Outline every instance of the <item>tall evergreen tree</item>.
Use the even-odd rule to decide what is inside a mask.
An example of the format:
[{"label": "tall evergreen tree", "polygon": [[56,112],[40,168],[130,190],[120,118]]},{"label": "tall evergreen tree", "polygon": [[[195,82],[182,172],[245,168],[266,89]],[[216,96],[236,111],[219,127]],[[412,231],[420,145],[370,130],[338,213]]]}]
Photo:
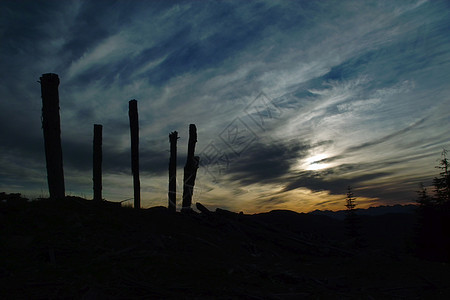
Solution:
[{"label": "tall evergreen tree", "polygon": [[420,207],[427,207],[431,205],[432,205],[433,202],[432,197],[429,196],[427,190],[423,184],[424,183],[420,183],[419,189],[417,192],[418,196],[417,203],[418,203]]},{"label": "tall evergreen tree", "polygon": [[357,214],[355,209],[356,205],[356,199],[354,196],[353,191],[351,186],[347,186],[346,203],[347,212],[345,222],[347,234],[350,238],[354,240],[354,248],[361,248],[363,245],[363,240],[360,231],[360,220]]},{"label": "tall evergreen tree", "polygon": [[418,255],[424,258],[435,260],[446,261],[450,261],[450,179],[448,167],[447,150],[443,149],[439,165],[435,167],[440,169],[439,177],[433,179],[434,192],[433,196],[429,196],[425,187],[421,184],[420,190],[417,191],[418,195],[417,203],[419,204],[417,211],[418,215],[418,226],[416,234],[417,249]]},{"label": "tall evergreen tree", "polygon": [[348,213],[350,214],[354,214],[355,212],[356,203],[355,202],[356,198],[355,198],[353,193],[352,188],[353,187],[349,186],[348,185],[347,190],[346,205]]},{"label": "tall evergreen tree", "polygon": [[439,177],[435,177],[433,180],[434,189],[435,197],[436,204],[444,204],[450,202],[450,179],[448,167],[449,167],[449,163],[447,157],[447,150],[444,148],[441,154],[441,159],[438,166],[436,168],[440,169]]}]

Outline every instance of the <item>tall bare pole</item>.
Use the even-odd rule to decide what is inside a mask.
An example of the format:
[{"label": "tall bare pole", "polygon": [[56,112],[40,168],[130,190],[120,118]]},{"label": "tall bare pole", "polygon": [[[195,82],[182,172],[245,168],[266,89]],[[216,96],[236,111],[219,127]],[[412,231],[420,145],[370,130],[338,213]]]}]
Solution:
[{"label": "tall bare pole", "polygon": [[99,124],[94,124],[94,129],[93,152],[93,181],[94,201],[102,201],[102,130],[103,126]]},{"label": "tall bare pole", "polygon": [[176,211],[176,179],[177,157],[177,148],[178,132],[174,131],[169,134],[170,148],[169,171],[169,178],[168,207],[169,211],[174,212]]},{"label": "tall bare pole", "polygon": [[131,146],[131,164],[133,177],[134,197],[134,208],[139,209],[140,207],[140,191],[139,168],[139,136],[138,115],[137,100],[129,100],[129,116],[130,124]]},{"label": "tall bare pole", "polygon": [[60,122],[59,108],[59,96],[58,89],[60,81],[57,74],[47,73],[40,77],[42,104],[42,125],[44,136],[45,149],[47,172],[48,183],[50,198],[55,199],[60,199],[65,197],[65,191],[63,165]]},{"label": "tall bare pole", "polygon": [[196,175],[199,164],[199,156],[194,156],[195,150],[195,145],[197,141],[197,132],[195,124],[190,124],[189,128],[189,132],[188,151],[186,163],[184,169],[183,191],[182,212],[187,212],[191,211],[192,197],[195,183]]}]

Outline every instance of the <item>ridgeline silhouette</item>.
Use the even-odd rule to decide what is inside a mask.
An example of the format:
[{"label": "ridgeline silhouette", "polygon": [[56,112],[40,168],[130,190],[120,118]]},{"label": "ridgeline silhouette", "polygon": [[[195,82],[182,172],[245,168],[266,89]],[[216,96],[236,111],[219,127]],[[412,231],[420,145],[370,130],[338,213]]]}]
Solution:
[{"label": "ridgeline silhouette", "polygon": [[361,232],[368,242],[368,248],[357,250],[346,236],[345,221],[319,215],[280,211],[250,215],[219,209],[212,211],[197,202],[200,213],[192,211],[188,214],[170,212],[166,206],[135,210],[105,201],[98,202],[69,196],[63,200],[41,199],[29,201],[17,195],[0,193],[0,254],[4,259],[0,261],[1,290],[3,299],[83,298],[107,299],[142,298],[175,299],[207,298],[268,299],[329,298],[367,298],[381,299],[418,297],[426,299],[449,296],[449,274],[447,265],[417,259],[405,247],[415,222],[414,214],[389,214],[373,217],[361,215]]}]

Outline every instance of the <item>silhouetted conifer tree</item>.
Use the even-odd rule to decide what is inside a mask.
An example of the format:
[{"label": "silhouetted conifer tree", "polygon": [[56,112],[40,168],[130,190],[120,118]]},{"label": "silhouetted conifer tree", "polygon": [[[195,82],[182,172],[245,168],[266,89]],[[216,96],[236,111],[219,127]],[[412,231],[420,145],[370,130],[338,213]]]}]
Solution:
[{"label": "silhouetted conifer tree", "polygon": [[417,201],[419,205],[419,206],[424,207],[432,205],[432,199],[428,194],[427,190],[423,184],[424,183],[420,183],[420,188],[417,192],[418,196],[418,200]]},{"label": "silhouetted conifer tree", "polygon": [[429,196],[425,187],[421,184],[419,192],[417,191],[418,196],[417,203],[419,204],[417,209],[418,221],[418,226],[416,229],[416,235],[417,253],[420,257],[434,260],[445,261],[450,260],[450,193],[449,188],[450,186],[448,168],[447,151],[444,149],[441,155],[441,160],[436,168],[441,169],[440,176],[433,179],[434,192],[434,196]]},{"label": "silhouetted conifer tree", "polygon": [[447,151],[448,150],[444,149],[441,154],[441,159],[437,168],[441,170],[440,177],[435,177],[433,180],[435,199],[436,204],[442,204],[446,203],[450,201],[450,179],[448,169]]},{"label": "silhouetted conifer tree", "polygon": [[356,248],[362,248],[364,243],[360,231],[360,220],[357,214],[355,209],[356,205],[354,194],[351,186],[348,186],[347,190],[346,201],[347,213],[345,218],[345,222],[347,234],[353,241],[353,246]]},{"label": "silhouetted conifer tree", "polygon": [[433,224],[433,217],[435,208],[434,204],[433,197],[429,196],[427,190],[421,182],[420,188],[417,192],[418,196],[417,202],[419,205],[417,209],[417,222],[416,234],[417,254],[421,257],[426,257],[430,256],[432,252],[436,247],[435,242],[439,239],[435,236],[436,232],[433,228],[436,224]]},{"label": "silhouetted conifer tree", "polygon": [[348,213],[351,214],[355,214],[355,209],[356,205],[355,201],[356,199],[354,196],[351,186],[348,186],[347,189],[346,205]]}]

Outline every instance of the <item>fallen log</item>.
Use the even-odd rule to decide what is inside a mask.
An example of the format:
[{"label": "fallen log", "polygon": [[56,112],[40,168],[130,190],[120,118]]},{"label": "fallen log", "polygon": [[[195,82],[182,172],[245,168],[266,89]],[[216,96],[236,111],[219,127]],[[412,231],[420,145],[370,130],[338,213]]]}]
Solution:
[{"label": "fallen log", "polygon": [[211,213],[212,212],[205,207],[205,206],[198,202],[196,202],[196,207],[200,212],[205,214],[206,215],[210,215]]}]

